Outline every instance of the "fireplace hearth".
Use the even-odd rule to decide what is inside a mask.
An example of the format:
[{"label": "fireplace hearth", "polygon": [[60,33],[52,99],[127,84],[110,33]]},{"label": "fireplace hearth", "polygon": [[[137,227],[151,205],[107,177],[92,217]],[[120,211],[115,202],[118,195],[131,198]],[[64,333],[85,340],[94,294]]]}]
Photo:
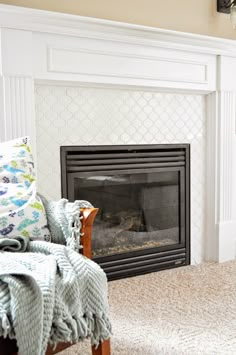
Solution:
[{"label": "fireplace hearth", "polygon": [[94,224],[92,244],[92,252],[93,258],[106,271],[109,280],[190,264],[190,146],[186,144],[164,144],[159,145],[93,146],[65,146],[61,147],[62,196],[72,201],[76,199],[86,199],[100,209]]}]

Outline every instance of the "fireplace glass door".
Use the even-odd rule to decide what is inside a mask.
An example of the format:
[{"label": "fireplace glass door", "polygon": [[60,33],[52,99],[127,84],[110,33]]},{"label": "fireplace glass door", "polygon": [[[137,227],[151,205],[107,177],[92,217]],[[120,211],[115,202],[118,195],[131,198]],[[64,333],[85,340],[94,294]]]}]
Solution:
[{"label": "fireplace glass door", "polygon": [[181,243],[181,214],[184,215],[184,191],[181,191],[181,169],[174,169],[175,171],[165,171],[159,169],[159,171],[131,173],[109,172],[109,174],[97,173],[91,176],[81,176],[74,179],[73,193],[76,199],[87,199],[95,206],[99,206],[99,211],[94,223],[92,243],[92,256],[106,256],[158,247],[175,245]]},{"label": "fireplace glass door", "polygon": [[99,211],[93,226],[92,237],[92,257],[106,272],[108,279],[115,279],[190,264],[190,146],[186,144],[164,144],[162,145],[91,146],[79,146],[61,147],[62,196],[72,201],[77,199],[90,201]]}]

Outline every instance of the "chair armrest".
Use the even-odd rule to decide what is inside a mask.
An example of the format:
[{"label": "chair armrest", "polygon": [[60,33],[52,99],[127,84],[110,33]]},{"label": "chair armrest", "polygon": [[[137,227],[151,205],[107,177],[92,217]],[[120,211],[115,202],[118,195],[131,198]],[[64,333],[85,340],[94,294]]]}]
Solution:
[{"label": "chair armrest", "polygon": [[87,257],[91,259],[91,238],[92,226],[96,215],[98,211],[98,208],[81,208],[80,211],[80,216],[82,217],[81,222],[81,230],[80,243],[82,247],[80,250],[80,253]]}]

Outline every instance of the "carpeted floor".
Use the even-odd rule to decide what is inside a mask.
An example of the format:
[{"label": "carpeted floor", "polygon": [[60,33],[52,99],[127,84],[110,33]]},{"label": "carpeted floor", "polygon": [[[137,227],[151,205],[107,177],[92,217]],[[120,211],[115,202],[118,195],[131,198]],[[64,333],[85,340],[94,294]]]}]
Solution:
[{"label": "carpeted floor", "polygon": [[[186,354],[191,355],[204,354],[208,355],[231,354],[236,354],[236,261],[220,264],[205,264],[197,266],[190,266],[109,282],[109,297],[111,320],[113,325],[112,354],[116,355],[177,355]],[[83,342],[62,352],[63,355],[84,355],[91,354],[89,342]]]}]

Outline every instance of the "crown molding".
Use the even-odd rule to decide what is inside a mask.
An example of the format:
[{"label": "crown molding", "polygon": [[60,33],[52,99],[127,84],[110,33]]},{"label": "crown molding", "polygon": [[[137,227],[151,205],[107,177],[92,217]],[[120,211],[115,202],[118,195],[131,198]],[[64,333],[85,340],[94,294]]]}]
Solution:
[{"label": "crown molding", "polygon": [[46,33],[93,38],[131,43],[135,43],[157,47],[163,47],[172,49],[187,50],[192,52],[205,53],[217,55],[223,55],[236,56],[236,41],[233,40],[188,33],[144,26],[112,21],[94,18],[54,12],[8,5],[0,4],[0,27],[5,28],[26,30],[35,32]]}]

